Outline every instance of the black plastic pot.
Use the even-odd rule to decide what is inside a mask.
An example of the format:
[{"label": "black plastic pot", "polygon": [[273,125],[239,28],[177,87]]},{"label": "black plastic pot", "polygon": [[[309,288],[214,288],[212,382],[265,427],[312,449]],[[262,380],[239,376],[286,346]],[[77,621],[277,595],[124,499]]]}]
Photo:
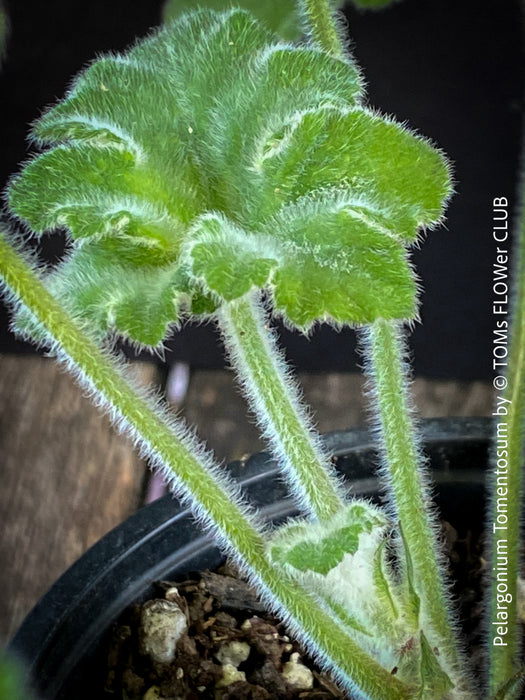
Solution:
[{"label": "black plastic pot", "polygon": [[[104,680],[104,642],[112,622],[132,602],[145,598],[153,592],[152,582],[161,579],[174,579],[185,573],[214,567],[220,563],[222,557],[209,538],[200,533],[188,512],[181,509],[171,497],[166,497],[139,511],[103,538],[63,575],[29,614],[9,646],[28,665],[35,689],[46,700],[95,700],[101,696]],[[453,518],[456,527],[469,526],[471,530],[481,529],[484,510],[484,486],[491,419],[471,419],[436,419],[423,422],[425,447],[430,460],[436,487],[436,502],[443,518]],[[296,513],[274,464],[265,453],[250,458],[246,463],[235,462],[228,466],[235,478],[239,479],[251,500],[259,506],[265,518],[280,521]],[[373,467],[376,460],[372,440],[367,430],[353,430],[326,435],[324,440],[335,456],[337,469],[343,474],[353,494],[379,498]]]}]

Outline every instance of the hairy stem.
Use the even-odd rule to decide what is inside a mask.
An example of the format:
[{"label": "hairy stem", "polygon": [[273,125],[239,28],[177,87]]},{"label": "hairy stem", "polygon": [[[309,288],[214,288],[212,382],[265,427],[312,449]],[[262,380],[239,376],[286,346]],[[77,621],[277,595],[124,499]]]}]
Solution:
[{"label": "hairy stem", "polygon": [[223,546],[251,576],[268,604],[281,614],[294,631],[345,684],[348,689],[357,689],[362,693],[381,700],[409,698],[409,689],[361,650],[356,644],[313,599],[307,592],[271,566],[265,554],[265,543],[254,518],[250,517],[231,484],[214,473],[213,463],[184,428],[130,385],[114,358],[106,354],[68,315],[46,288],[28,263],[10,245],[0,232],[0,274],[14,305],[24,305],[45,329],[50,344],[83,386],[93,392],[98,403],[104,406],[120,429],[130,434],[156,467],[161,469],[170,482],[170,486],[190,505],[197,518],[215,532]]},{"label": "hairy stem", "polygon": [[265,319],[258,297],[252,296],[223,306],[219,315],[219,321],[232,362],[247,398],[263,433],[268,439],[281,468],[288,478],[289,486],[301,505],[319,520],[328,520],[344,507],[344,497],[331,467],[329,458],[301,405],[301,398],[296,384],[286,372],[286,367],[273,336],[265,325]]},{"label": "hairy stem", "polygon": [[305,18],[312,40],[323,50],[332,55],[341,57],[344,53],[341,40],[334,17],[334,14],[330,4],[330,0],[300,0],[300,7]]},{"label": "hairy stem", "polygon": [[[489,668],[489,690],[491,698],[519,669],[520,633],[517,617],[517,585],[520,572],[520,527],[523,497],[523,482],[522,471],[525,440],[525,222],[525,190],[522,195],[520,227],[516,248],[517,258],[513,273],[516,287],[511,319],[510,342],[506,377],[507,381],[506,389],[498,395],[496,411],[502,414],[497,418],[495,439],[493,447],[489,514],[491,519],[488,524],[491,531],[491,569],[488,618]],[[498,612],[502,610],[501,597],[498,604],[498,586],[502,572],[505,578],[505,593],[511,597],[503,602],[503,608],[508,616],[504,635],[498,634],[501,625],[492,624],[502,620]],[[517,683],[505,696],[509,698],[518,697],[521,683]],[[505,503],[505,522],[501,521],[500,503]],[[525,183],[525,175],[522,175],[522,191]]]},{"label": "hairy stem", "polygon": [[443,571],[436,548],[437,528],[429,511],[429,502],[421,471],[421,456],[409,404],[407,387],[408,381],[403,361],[403,349],[400,329],[397,323],[379,320],[366,329],[365,351],[371,362],[370,373],[373,383],[373,392],[378,412],[384,473],[393,501],[395,516],[402,526],[403,539],[412,564],[415,589],[420,599],[421,608],[421,624],[426,633],[432,631],[432,644],[438,647],[441,658],[445,660],[447,671],[458,671],[459,653],[448,607],[449,598],[444,581]]}]

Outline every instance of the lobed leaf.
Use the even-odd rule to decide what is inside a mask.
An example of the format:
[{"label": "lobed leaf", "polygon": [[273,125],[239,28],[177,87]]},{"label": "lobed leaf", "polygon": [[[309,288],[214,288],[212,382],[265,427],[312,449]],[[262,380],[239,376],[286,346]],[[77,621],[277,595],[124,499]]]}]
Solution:
[{"label": "lobed leaf", "polygon": [[[179,307],[189,313],[208,313],[258,287],[266,289],[286,321],[306,331],[316,320],[360,325],[379,318],[412,319],[416,313],[416,282],[407,258],[407,247],[417,239],[419,228],[438,222],[451,187],[445,158],[427,142],[401,126],[362,107],[363,90],[359,71],[352,58],[334,58],[314,47],[284,44],[245,11],[232,9],[219,14],[208,8],[186,15],[134,45],[127,53],[103,56],[79,75],[64,101],[53,107],[33,126],[34,139],[51,148],[35,158],[11,184],[8,198],[13,211],[38,233],[64,226],[72,237],[73,254],[49,279],[74,295],[72,279],[80,279],[80,264],[91,270],[118,270],[123,284],[108,284],[99,295],[80,284],[74,308],[97,324],[101,333],[117,331],[149,345],[167,325],[169,312],[176,320]],[[131,311],[147,293],[151,328],[143,319],[136,325],[131,322]],[[98,256],[96,241],[106,244],[103,262]]]},{"label": "lobed leaf", "polygon": [[416,290],[415,281],[403,247],[374,222],[363,216],[361,208],[351,198],[326,196],[325,200],[307,198],[288,208],[284,207],[268,226],[283,243],[284,254],[273,278],[275,308],[298,327],[306,330],[317,320],[330,320],[341,323],[365,323],[379,316],[410,318],[416,313],[415,300]]},{"label": "lobed leaf", "polygon": [[108,236],[129,238],[130,246],[142,247],[148,252],[150,264],[164,262],[177,253],[183,234],[182,222],[173,217],[167,204],[169,198],[156,172],[136,169],[132,154],[118,150],[75,144],[68,146],[60,146],[36,158],[26,167],[22,176],[14,179],[10,189],[10,204],[37,234],[56,227],[67,227],[74,238],[101,237]]},{"label": "lobed leaf", "polygon": [[272,189],[278,186],[280,197],[294,199],[321,188],[341,187],[350,192],[368,218],[408,243],[416,241],[419,227],[432,224],[441,217],[444,203],[450,192],[450,177],[446,161],[426,140],[416,136],[401,125],[363,109],[346,110],[323,106],[300,115],[294,124],[283,133],[279,144],[263,161],[262,168],[267,180],[267,196],[271,197]]},{"label": "lobed leaf", "polygon": [[165,337],[169,326],[177,319],[180,302],[176,304],[177,290],[177,271],[170,265],[161,266],[142,265],[129,257],[124,249],[115,251],[115,242],[111,241],[92,241],[77,249],[53,272],[48,275],[47,283],[50,289],[73,315],[80,315],[96,329],[109,334],[116,327],[124,337],[128,337],[145,346],[157,346]]}]

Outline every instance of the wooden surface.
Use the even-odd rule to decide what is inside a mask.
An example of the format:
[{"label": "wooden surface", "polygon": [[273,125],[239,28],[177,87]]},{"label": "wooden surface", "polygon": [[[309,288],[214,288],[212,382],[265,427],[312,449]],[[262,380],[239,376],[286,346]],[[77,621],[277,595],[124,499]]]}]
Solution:
[{"label": "wooden surface", "polygon": [[[63,571],[95,541],[135,510],[143,501],[146,470],[125,439],[115,435],[107,419],[99,415],[69,378],[57,369],[53,361],[41,357],[0,357],[0,460],[2,479],[0,504],[0,644],[9,638],[38,598]],[[198,433],[216,452],[220,459],[231,460],[263,448],[252,421],[246,418],[244,404],[237,391],[232,373],[225,371],[192,371],[181,411],[188,421],[199,426]],[[311,374],[300,377],[306,399],[311,403],[319,429],[325,431],[366,424],[366,411],[362,397],[362,378],[349,374]],[[418,379],[414,385],[415,399],[422,416],[471,415],[490,415],[493,391],[487,383],[466,384]],[[152,366],[140,364],[136,368],[144,382],[159,382],[159,373]]]},{"label": "wooden surface", "polygon": [[[35,602],[62,572],[99,538],[124,519],[141,504],[145,468],[131,450],[126,439],[115,434],[107,419],[92,406],[72,380],[50,360],[40,358],[0,356],[0,467],[2,477],[0,495],[0,641],[9,637]],[[140,365],[138,369],[141,380],[151,381],[155,373],[152,366]]]},{"label": "wooden surface", "polygon": [[[198,434],[215,452],[219,458],[227,461],[240,458],[264,448],[253,420],[247,420],[244,402],[237,389],[232,372],[200,371],[192,375],[183,412],[189,422],[198,426]],[[304,397],[311,409],[318,429],[322,432],[367,426],[367,408],[363,395],[364,380],[360,375],[339,373],[317,374],[299,374]],[[414,399],[420,417],[465,416],[481,416],[490,415],[494,392],[490,384],[483,382],[464,383],[451,381],[416,379],[413,386]]]}]

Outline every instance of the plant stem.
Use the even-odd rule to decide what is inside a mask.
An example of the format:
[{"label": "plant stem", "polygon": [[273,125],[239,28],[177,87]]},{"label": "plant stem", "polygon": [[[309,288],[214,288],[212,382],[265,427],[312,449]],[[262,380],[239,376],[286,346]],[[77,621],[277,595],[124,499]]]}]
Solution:
[{"label": "plant stem", "polygon": [[51,347],[74,374],[78,382],[94,394],[97,402],[106,408],[117,427],[131,435],[156,468],[162,470],[170,485],[192,509],[197,518],[215,532],[223,546],[251,576],[268,604],[281,614],[292,629],[323,662],[333,670],[346,687],[380,700],[410,698],[409,689],[362,651],[305,590],[271,566],[266,557],[264,540],[257,528],[256,518],[248,516],[249,508],[241,502],[232,484],[218,474],[209,455],[205,454],[193,436],[164,410],[132,387],[114,358],[105,353],[64,310],[43,284],[32,268],[10,245],[0,231],[0,276],[4,280],[13,305],[25,305],[45,330]]},{"label": "plant stem", "polygon": [[[448,673],[466,688],[468,683],[461,679],[460,657],[456,635],[454,631],[448,605],[449,600],[436,546],[437,530],[428,508],[429,499],[426,494],[419,465],[419,449],[408,403],[407,379],[402,360],[403,356],[401,338],[397,324],[379,319],[366,329],[368,336],[367,350],[371,352],[372,374],[375,381],[375,398],[379,412],[384,468],[397,517],[403,529],[403,540],[413,571],[415,589],[420,598],[423,629],[428,622],[433,633],[433,642],[439,648]],[[312,39],[325,51],[337,55],[344,54],[329,0],[300,0],[310,25]]]},{"label": "plant stem", "polygon": [[342,57],[344,52],[341,40],[330,4],[330,0],[300,0],[299,4],[309,27],[312,40],[322,49],[328,53],[338,57]]},{"label": "plant stem", "polygon": [[247,398],[263,433],[268,439],[283,471],[287,475],[289,486],[301,505],[319,520],[328,520],[344,507],[344,496],[331,466],[329,456],[325,451],[304,410],[297,385],[288,374],[274,337],[265,324],[265,319],[258,297],[253,295],[223,306],[219,314],[219,321],[232,362]]},{"label": "plant stem", "polygon": [[400,329],[397,322],[378,320],[366,329],[367,339],[364,351],[369,355],[371,364],[370,373],[374,383],[374,398],[378,410],[383,462],[383,472],[393,499],[392,505],[403,530],[403,538],[412,564],[415,589],[420,599],[421,620],[420,625],[426,631],[433,632],[433,645],[439,647],[440,657],[445,660],[448,668],[457,670],[459,654],[447,604],[449,600],[436,547],[437,528],[429,511],[429,501],[421,471],[421,456],[409,405],[407,385],[408,381],[403,361],[403,349]]},{"label": "plant stem", "polygon": [[[510,325],[510,340],[506,378],[507,382],[506,388],[498,397],[498,405],[505,407],[506,415],[497,418],[495,440],[493,446],[489,513],[492,520],[487,524],[492,531],[490,591],[488,619],[489,667],[489,690],[491,698],[519,669],[520,633],[517,617],[518,577],[520,573],[520,527],[523,497],[523,482],[522,471],[525,440],[525,210],[525,186],[522,195],[519,232],[515,247],[517,258],[513,273],[516,286]],[[504,573],[505,594],[512,596],[510,602],[504,602],[503,607],[508,616],[505,636],[498,635],[498,625],[492,624],[500,620],[501,602],[498,607],[498,585]],[[509,691],[505,698],[519,697],[519,682],[513,691]],[[495,645],[496,637],[503,639],[505,646]],[[525,185],[525,174],[522,174],[522,185]],[[505,507],[503,512],[499,507],[501,502]],[[505,515],[505,523],[500,519]]]}]

